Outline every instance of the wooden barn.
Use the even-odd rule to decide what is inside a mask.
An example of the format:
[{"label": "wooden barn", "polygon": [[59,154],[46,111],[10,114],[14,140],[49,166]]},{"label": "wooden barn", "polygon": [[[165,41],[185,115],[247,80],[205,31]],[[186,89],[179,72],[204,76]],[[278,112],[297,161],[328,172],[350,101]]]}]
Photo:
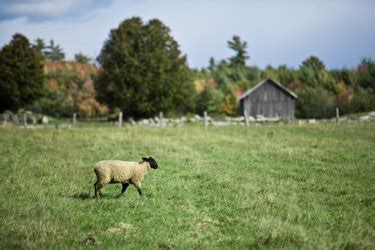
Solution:
[{"label": "wooden barn", "polygon": [[247,114],[256,117],[257,115],[261,115],[267,118],[275,118],[279,117],[283,120],[289,121],[294,118],[295,100],[297,99],[297,95],[284,87],[279,83],[271,79],[265,79],[260,82],[255,86],[247,91],[239,97],[239,109],[238,111],[240,115],[243,115],[245,110],[247,111]]}]

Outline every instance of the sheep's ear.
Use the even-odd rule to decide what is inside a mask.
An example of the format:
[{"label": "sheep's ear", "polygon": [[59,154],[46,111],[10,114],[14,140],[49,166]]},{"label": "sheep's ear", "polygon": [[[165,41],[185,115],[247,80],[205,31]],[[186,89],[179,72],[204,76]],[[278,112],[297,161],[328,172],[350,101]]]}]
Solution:
[{"label": "sheep's ear", "polygon": [[148,159],[148,161],[154,160],[153,157],[150,156]]},{"label": "sheep's ear", "polygon": [[148,161],[149,159],[145,157],[142,157],[143,162],[144,161]]}]

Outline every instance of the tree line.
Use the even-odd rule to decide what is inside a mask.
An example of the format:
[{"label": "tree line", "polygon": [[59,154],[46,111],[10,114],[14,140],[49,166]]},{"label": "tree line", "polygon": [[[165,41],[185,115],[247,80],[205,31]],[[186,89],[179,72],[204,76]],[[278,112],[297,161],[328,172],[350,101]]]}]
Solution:
[{"label": "tree line", "polygon": [[75,54],[75,61],[65,61],[65,55],[61,47],[51,40],[47,46],[41,38],[32,43],[23,34],[15,34],[10,42],[0,50],[0,112],[26,109],[56,117],[70,116],[73,111],[84,117],[103,116],[122,111],[127,118],[139,118],[153,116],[161,111],[168,115],[208,111],[210,114],[236,116],[238,107],[237,98],[264,78],[272,78],[297,94],[296,113],[297,118],[328,118],[334,115],[335,107],[339,107],[342,114],[375,110],[375,61],[370,58],[362,59],[357,68],[327,69],[323,61],[314,55],[305,59],[298,68],[292,68],[282,65],[278,67],[268,66],[263,69],[256,66],[248,66],[247,62],[251,59],[248,52],[247,43],[238,36],[233,36],[227,43],[234,55],[223,60],[210,59],[206,68],[192,69],[188,67],[186,55],[181,54],[178,43],[171,35],[170,29],[157,18],[146,22],[137,17],[124,20],[117,28],[111,30],[96,61],[98,66],[92,65],[92,59],[81,53]]},{"label": "tree line", "polygon": [[206,110],[217,114],[224,113],[227,115],[234,115],[237,110],[237,97],[255,85],[263,79],[267,78],[271,78],[279,82],[284,86],[297,94],[298,98],[296,104],[296,116],[299,118],[328,118],[334,116],[335,112],[335,106],[339,108],[342,114],[370,111],[375,109],[375,61],[370,58],[366,58],[361,61],[357,68],[351,69],[347,68],[330,70],[326,68],[324,62],[315,56],[310,56],[303,61],[297,69],[281,65],[276,68],[269,65],[264,69],[254,66],[247,66],[243,64],[234,63],[233,57],[226,60],[222,60],[218,62],[211,58],[209,67],[199,70],[195,70],[195,81],[196,85],[200,86],[201,93],[198,97],[197,107],[199,112]]}]

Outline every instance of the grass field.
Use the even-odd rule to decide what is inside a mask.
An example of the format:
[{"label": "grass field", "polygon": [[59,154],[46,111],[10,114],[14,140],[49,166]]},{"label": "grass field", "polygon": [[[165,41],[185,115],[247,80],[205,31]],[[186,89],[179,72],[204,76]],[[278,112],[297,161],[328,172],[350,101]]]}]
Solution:
[{"label": "grass field", "polygon": [[[179,128],[162,128],[128,127],[123,128],[87,126],[75,129],[44,129],[26,130],[19,128],[0,128],[0,199],[0,249],[13,248],[86,248],[92,245],[101,248],[250,248],[265,247],[288,248],[318,248],[375,249],[375,124],[343,124],[338,127],[332,124],[320,125],[300,126],[294,125],[270,125],[243,127],[204,128],[197,125],[190,125]],[[105,196],[98,200],[92,198],[95,178],[92,167],[95,162],[106,159],[140,160],[141,156],[150,156],[157,158],[160,168],[152,170],[142,183],[144,196],[140,197],[132,185],[124,195],[118,198],[121,188],[119,184],[106,186],[102,191]]]}]

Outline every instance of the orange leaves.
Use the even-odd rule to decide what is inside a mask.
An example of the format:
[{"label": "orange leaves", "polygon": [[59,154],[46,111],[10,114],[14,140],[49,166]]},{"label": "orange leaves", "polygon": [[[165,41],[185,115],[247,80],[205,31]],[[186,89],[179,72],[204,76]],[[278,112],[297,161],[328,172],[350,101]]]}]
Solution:
[{"label": "orange leaves", "polygon": [[92,76],[95,76],[98,72],[97,68],[94,65],[77,63],[73,61],[57,62],[46,60],[44,63],[44,71],[48,80],[46,84],[48,90],[52,93],[54,97],[58,96],[59,98],[50,101],[63,102],[63,106],[68,108],[67,112],[76,112],[79,116],[88,117],[96,116],[104,114],[108,112],[107,106],[101,104],[95,99],[96,93]]}]

